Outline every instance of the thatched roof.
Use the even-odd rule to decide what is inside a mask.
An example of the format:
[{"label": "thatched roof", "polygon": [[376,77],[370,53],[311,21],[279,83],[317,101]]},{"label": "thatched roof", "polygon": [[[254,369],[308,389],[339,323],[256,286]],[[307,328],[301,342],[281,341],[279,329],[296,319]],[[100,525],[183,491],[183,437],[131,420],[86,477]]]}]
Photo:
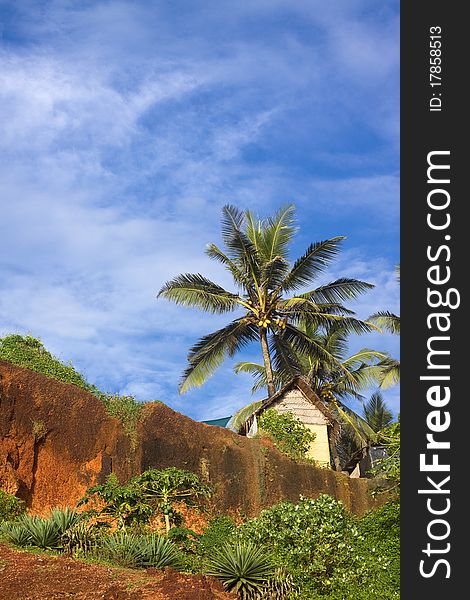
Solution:
[{"label": "thatched roof", "polygon": [[261,405],[248,416],[244,424],[240,430],[240,433],[245,434],[249,429],[254,418],[258,416],[283,397],[285,393],[294,388],[299,389],[306,401],[313,405],[322,413],[331,429],[330,430],[333,441],[338,439],[341,429],[340,423],[334,414],[315,392],[303,376],[295,376],[291,381],[286,384],[277,392],[272,396],[261,401]]}]

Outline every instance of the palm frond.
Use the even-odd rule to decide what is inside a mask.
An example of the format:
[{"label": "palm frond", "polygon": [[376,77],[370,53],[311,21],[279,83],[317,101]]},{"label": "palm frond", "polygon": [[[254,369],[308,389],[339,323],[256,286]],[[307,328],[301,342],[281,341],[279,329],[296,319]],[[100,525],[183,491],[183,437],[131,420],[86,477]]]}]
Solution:
[{"label": "palm frond", "polygon": [[398,335],[400,334],[400,317],[388,311],[381,311],[376,313],[375,313],[368,318],[368,320],[377,325],[381,329],[393,334]]},{"label": "palm frond", "polygon": [[397,384],[400,380],[400,361],[397,360],[389,357],[378,363],[377,368],[380,369],[380,379],[379,381],[381,389],[386,389],[392,386]]},{"label": "palm frond", "polygon": [[383,398],[380,392],[375,392],[363,406],[363,411],[365,419],[371,428],[377,433],[389,425],[393,420],[393,416],[391,412],[387,407]]},{"label": "palm frond", "polygon": [[336,256],[339,250],[339,244],[345,237],[335,237],[327,240],[311,244],[305,253],[300,258],[296,260],[292,268],[286,276],[281,287],[282,291],[292,291],[300,288],[309,283],[320,274],[322,273],[329,264]]},{"label": "palm frond", "polygon": [[227,356],[232,356],[239,350],[248,343],[258,338],[258,329],[252,324],[247,322],[244,318],[233,321],[228,325],[216,331],[201,338],[190,350],[188,356],[189,365],[185,370],[183,374],[180,386],[180,393],[183,393],[194,387],[199,387],[207,380],[220,365]]},{"label": "palm frond", "polygon": [[355,439],[362,447],[367,445],[371,442],[377,442],[377,434],[369,425],[366,420],[361,417],[351,409],[344,404],[337,401],[335,404],[335,408],[341,421],[349,426],[354,434]]},{"label": "palm frond", "polygon": [[214,313],[223,313],[232,311],[236,308],[238,297],[237,295],[227,291],[215,283],[199,274],[183,274],[164,284],[158,294],[158,297],[164,297],[184,306],[200,308],[207,312]]},{"label": "palm frond", "polygon": [[286,383],[291,380],[294,376],[302,374],[301,355],[296,354],[291,345],[285,336],[281,334],[279,335],[272,335],[270,339],[270,350],[273,360],[273,364],[275,371],[275,379],[276,387],[279,388]]},{"label": "palm frond", "polygon": [[205,252],[208,257],[214,260],[216,260],[227,268],[231,273],[236,284],[243,287],[248,290],[252,284],[251,283],[249,278],[245,272],[222,251],[215,244],[211,243],[206,248]]},{"label": "palm frond", "polygon": [[232,431],[239,432],[242,427],[250,416],[257,410],[261,407],[262,400],[258,400],[243,407],[236,412],[231,418],[226,427]]},{"label": "palm frond", "polygon": [[287,324],[283,332],[279,337],[283,337],[287,341],[294,352],[299,355],[308,356],[311,360],[315,360],[329,366],[329,368],[336,368],[342,372],[346,377],[350,377],[349,372],[344,368],[339,360],[335,356],[331,354],[319,343],[305,334],[305,333],[291,324]]},{"label": "palm frond", "polygon": [[374,285],[360,280],[348,278],[341,278],[334,281],[302,294],[300,296],[311,300],[318,304],[325,303],[340,303],[344,301],[354,299],[360,294],[375,287]]},{"label": "palm frond", "polygon": [[268,218],[266,222],[262,224],[259,240],[258,251],[264,262],[272,261],[277,255],[287,260],[287,254],[288,246],[296,230],[294,226],[294,217],[295,207],[292,205],[287,205],[279,210],[273,217]]},{"label": "palm frond", "polygon": [[261,287],[267,290],[272,290],[279,287],[289,267],[288,262],[281,256],[277,256],[263,265],[261,270],[260,283]]},{"label": "palm frond", "polygon": [[257,249],[242,228],[246,223],[246,214],[230,204],[223,207],[222,224],[222,238],[226,247],[230,252],[229,257],[234,261],[242,266],[242,270],[247,272],[247,273],[254,283],[255,287],[259,287],[259,276],[260,266],[257,260]]},{"label": "palm frond", "polygon": [[365,365],[370,366],[368,365],[376,364],[380,362],[389,358],[389,354],[388,353],[375,350],[367,348],[363,348],[344,360],[343,363],[344,366],[351,370],[355,370]]}]

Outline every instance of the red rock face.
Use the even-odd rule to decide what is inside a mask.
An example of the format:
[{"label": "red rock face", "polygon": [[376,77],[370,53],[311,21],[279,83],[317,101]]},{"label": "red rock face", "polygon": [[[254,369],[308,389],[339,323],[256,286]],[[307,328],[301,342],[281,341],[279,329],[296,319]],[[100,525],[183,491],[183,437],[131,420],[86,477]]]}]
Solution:
[{"label": "red rock face", "polygon": [[92,395],[74,386],[64,384],[0,360],[0,487],[23,498],[33,512],[43,513],[53,506],[74,506],[89,486],[101,483],[112,470],[122,482],[150,467],[161,468],[175,466],[194,471],[215,489],[210,508],[215,512],[231,512],[239,510],[250,516],[283,499],[298,500],[300,494],[315,498],[321,493],[327,493],[339,499],[354,513],[361,515],[381,501],[371,497],[370,490],[374,483],[364,479],[351,479],[346,475],[306,464],[294,463],[266,442],[241,437],[225,429],[198,423],[160,403],[152,403],[145,406],[138,430],[138,444],[134,450],[119,421],[108,415],[103,404]]}]

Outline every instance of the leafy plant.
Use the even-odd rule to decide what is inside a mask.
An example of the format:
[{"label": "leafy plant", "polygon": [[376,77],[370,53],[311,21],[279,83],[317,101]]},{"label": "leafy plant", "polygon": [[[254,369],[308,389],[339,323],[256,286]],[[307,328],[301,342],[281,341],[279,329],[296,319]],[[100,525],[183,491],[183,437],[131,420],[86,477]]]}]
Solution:
[{"label": "leafy plant", "polygon": [[98,556],[102,556],[121,566],[129,568],[135,568],[141,566],[143,562],[144,556],[141,540],[139,536],[125,532],[127,531],[119,531],[110,536],[104,537],[97,549]]},{"label": "leafy plant", "polygon": [[29,534],[29,542],[30,544],[43,549],[54,549],[60,547],[60,543],[61,533],[56,523],[49,519],[45,519],[38,517],[24,516],[20,521],[20,526],[24,528]]},{"label": "leafy plant", "polygon": [[274,563],[264,549],[257,547],[250,542],[237,542],[233,544],[226,544],[216,551],[211,558],[207,571],[208,575],[216,577],[221,580],[227,590],[237,592],[243,600],[253,597],[253,594],[261,591],[268,580],[274,575],[275,569]]},{"label": "leafy plant", "polygon": [[109,414],[118,419],[123,423],[124,430],[131,442],[131,446],[135,449],[137,445],[137,426],[142,413],[143,403],[139,402],[132,396],[111,395],[100,393],[99,396],[105,405]]},{"label": "leafy plant", "polygon": [[163,516],[168,534],[172,523],[177,525],[181,523],[181,516],[172,505],[179,500],[191,504],[201,497],[207,497],[210,493],[210,488],[201,482],[198,476],[191,472],[171,467],[163,470],[149,469],[133,478],[126,484],[120,485],[115,474],[110,474],[105,483],[89,488],[84,497],[80,500],[79,505],[87,504],[95,495],[106,504],[101,513],[117,518],[119,527],[147,523],[151,515],[156,511],[160,512]]},{"label": "leafy plant", "polygon": [[153,509],[145,496],[142,488],[135,479],[131,479],[127,484],[120,485],[116,475],[112,472],[107,478],[105,483],[88,488],[84,497],[79,501],[78,505],[81,506],[90,502],[95,496],[106,504],[99,513],[109,516],[116,519],[120,528],[125,526],[148,522],[149,518],[153,513]]},{"label": "leafy plant", "polygon": [[236,529],[236,527],[233,521],[230,517],[224,515],[215,518],[209,521],[208,525],[199,539],[198,546],[199,553],[204,555],[209,556],[217,549],[226,543],[233,535]]},{"label": "leafy plant", "polygon": [[286,501],[273,506],[239,528],[238,535],[242,540],[251,540],[259,545],[270,549],[278,565],[286,567],[292,575],[295,584],[306,598],[316,598],[315,594],[326,593],[330,588],[332,579],[339,571],[350,581],[361,574],[361,564],[354,551],[356,540],[359,534],[355,521],[347,512],[341,503],[325,494],[314,500],[303,498],[296,504]]},{"label": "leafy plant", "polygon": [[259,422],[259,426],[261,430],[267,432],[273,439],[277,447],[285,454],[294,459],[300,459],[305,457],[310,447],[316,436],[316,434],[312,432],[291,412],[279,413],[273,409],[268,409],[260,415]]},{"label": "leafy plant", "polygon": [[196,499],[203,497],[208,497],[211,493],[210,488],[201,482],[199,478],[195,473],[174,467],[170,467],[162,470],[149,469],[144,472],[135,478],[135,483],[140,486],[147,498],[158,500],[157,506],[158,510],[163,514],[167,533],[170,532],[171,522],[177,522],[179,514],[174,508],[173,504],[178,501],[183,501],[190,505],[194,503]]},{"label": "leafy plant", "polygon": [[25,512],[25,505],[23,501],[14,495],[0,489],[0,523],[4,521],[13,521]]},{"label": "leafy plant", "polygon": [[[379,432],[379,440],[387,447],[388,456],[378,461],[377,465],[372,471],[373,476],[385,478],[391,484],[385,489],[389,492],[393,490],[398,493],[400,488],[401,471],[400,466],[400,418],[397,422],[393,423]],[[378,492],[382,491],[379,487]]]},{"label": "leafy plant", "polygon": [[176,545],[164,537],[154,534],[144,538],[144,555],[143,566],[151,566],[160,569],[169,566],[176,568],[181,565],[181,559]]},{"label": "leafy plant", "polygon": [[29,532],[21,523],[13,522],[5,522],[0,525],[0,535],[13,544],[20,547],[24,547],[30,543],[30,536]]},{"label": "leafy plant", "polygon": [[52,509],[50,518],[57,528],[61,536],[67,529],[68,529],[77,523],[81,518],[79,513],[75,509],[71,509],[68,507],[62,508],[56,507]]},{"label": "leafy plant", "polygon": [[61,537],[61,544],[65,552],[69,554],[84,555],[90,552],[99,539],[98,534],[98,527],[84,521],[79,521],[70,525],[63,533]]},{"label": "leafy plant", "polygon": [[176,568],[180,565],[181,559],[177,548],[173,543],[161,536],[155,534],[148,536],[141,536],[129,533],[124,531],[120,531],[103,539],[97,549],[97,553],[122,566],[131,568],[148,567],[162,568],[169,566]]}]

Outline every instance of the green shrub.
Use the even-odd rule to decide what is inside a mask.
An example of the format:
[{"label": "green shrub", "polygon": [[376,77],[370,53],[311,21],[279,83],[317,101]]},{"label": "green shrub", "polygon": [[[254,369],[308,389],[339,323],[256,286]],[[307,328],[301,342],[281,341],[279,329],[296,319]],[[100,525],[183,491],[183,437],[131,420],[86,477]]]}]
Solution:
[{"label": "green shrub", "polygon": [[316,500],[302,498],[298,504],[283,502],[265,511],[239,528],[236,535],[243,540],[251,540],[258,545],[271,551],[276,564],[286,567],[292,576],[295,591],[288,597],[297,600],[341,600],[352,598],[356,600],[399,600],[399,505],[395,502],[380,508],[359,519],[348,513],[340,502],[326,495],[322,495]]},{"label": "green shrub", "polygon": [[25,505],[23,501],[12,494],[0,489],[0,523],[4,521],[13,521],[25,512]]},{"label": "green shrub", "polygon": [[198,546],[198,553],[202,555],[210,556],[215,549],[219,548],[231,538],[235,531],[236,527],[233,521],[230,517],[224,515],[215,518],[209,521],[208,525],[199,539]]},{"label": "green shrub", "polygon": [[91,387],[86,381],[81,374],[76,371],[71,364],[64,364],[45,349],[41,341],[38,339],[28,335],[24,336],[13,334],[0,339],[0,359],[7,361],[15,365],[21,366],[68,384],[73,384],[84,389],[88,389]]},{"label": "green shrub", "polygon": [[120,485],[116,475],[112,472],[107,478],[105,483],[91,487],[87,490],[85,495],[78,503],[79,506],[86,504],[95,497],[104,502],[106,506],[97,514],[106,515],[117,519],[119,527],[130,526],[147,523],[154,511],[143,491],[141,486],[133,478],[126,484]]},{"label": "green shrub", "polygon": [[78,521],[69,526],[64,532],[61,537],[61,545],[66,553],[82,556],[86,556],[98,542],[99,538],[99,528],[84,521]]},{"label": "green shrub", "polygon": [[88,489],[84,497],[80,500],[79,505],[87,504],[94,496],[105,502],[105,506],[101,513],[117,518],[120,526],[133,526],[148,523],[150,516],[157,512],[163,516],[168,534],[172,524],[180,525],[182,521],[181,515],[175,510],[173,504],[178,501],[183,501],[189,504],[194,504],[198,498],[209,496],[210,488],[201,482],[198,476],[191,472],[171,467],[163,470],[149,469],[133,478],[127,484],[120,485],[115,474],[110,474],[104,484],[94,486]]},{"label": "green shrub", "polygon": [[279,413],[272,409],[268,409],[260,415],[259,420],[260,433],[265,432],[271,436],[279,450],[280,450],[291,458],[296,459],[301,459],[305,458],[312,442],[315,440],[316,434],[311,431],[294,415],[289,412],[283,413]]},{"label": "green shrub", "polygon": [[297,505],[287,501],[280,503],[261,513],[259,517],[251,520],[239,528],[238,535],[242,539],[249,539],[261,546],[271,549],[278,565],[285,566],[292,575],[295,584],[299,590],[300,598],[315,598],[330,591],[334,576],[343,577],[350,583],[362,574],[362,566],[355,553],[355,545],[359,532],[354,518],[349,515],[341,503],[326,495],[321,495],[317,500],[302,498]]},{"label": "green shrub", "polygon": [[262,591],[268,580],[274,576],[275,570],[274,563],[264,549],[256,546],[250,542],[236,542],[232,544],[228,543],[215,551],[209,562],[207,574],[221,580],[228,591],[237,592],[242,599],[253,598],[257,594]]}]

